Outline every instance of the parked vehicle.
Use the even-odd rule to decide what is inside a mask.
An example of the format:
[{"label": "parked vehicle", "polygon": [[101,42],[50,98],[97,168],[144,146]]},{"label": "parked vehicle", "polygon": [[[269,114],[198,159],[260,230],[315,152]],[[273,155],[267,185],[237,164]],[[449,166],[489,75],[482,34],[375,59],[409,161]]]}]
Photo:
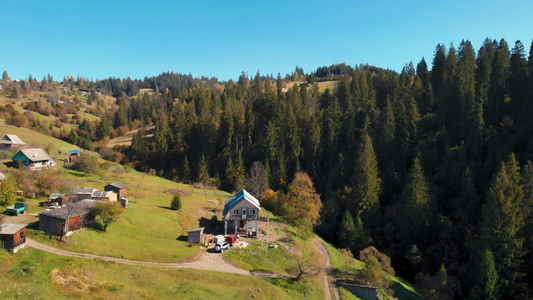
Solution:
[{"label": "parked vehicle", "polygon": [[26,204],[23,202],[16,202],[15,205],[8,207],[7,206],[6,212],[12,214],[16,215],[18,216],[20,214],[24,214],[26,209]]},{"label": "parked vehicle", "polygon": [[228,250],[230,245],[229,244],[228,242],[221,242],[217,244],[216,243],[215,250],[215,251],[219,252],[223,252],[224,250]]},{"label": "parked vehicle", "polygon": [[231,244],[231,246],[236,243],[238,242],[238,236],[233,234],[231,235],[227,235],[225,239],[225,241],[229,243],[230,246]]}]

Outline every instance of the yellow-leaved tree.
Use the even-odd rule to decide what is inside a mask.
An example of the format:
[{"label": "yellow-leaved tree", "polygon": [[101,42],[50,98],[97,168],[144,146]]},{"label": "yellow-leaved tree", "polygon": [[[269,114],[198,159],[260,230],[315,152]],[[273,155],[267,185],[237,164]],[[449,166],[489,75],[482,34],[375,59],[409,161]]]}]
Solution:
[{"label": "yellow-leaved tree", "polygon": [[307,173],[297,172],[293,181],[288,185],[287,200],[289,214],[287,217],[292,223],[299,223],[303,221],[309,221],[314,226],[317,222],[323,205],[320,199],[320,195],[316,193],[313,182]]}]

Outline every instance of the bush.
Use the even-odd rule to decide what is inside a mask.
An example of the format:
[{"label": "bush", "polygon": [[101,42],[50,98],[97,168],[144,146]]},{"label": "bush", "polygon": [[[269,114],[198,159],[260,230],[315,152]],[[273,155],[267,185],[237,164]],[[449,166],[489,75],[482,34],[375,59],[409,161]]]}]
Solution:
[{"label": "bush", "polygon": [[180,210],[182,206],[181,197],[179,194],[174,194],[173,199],[172,197],[171,206],[170,204],[171,209],[176,210]]}]

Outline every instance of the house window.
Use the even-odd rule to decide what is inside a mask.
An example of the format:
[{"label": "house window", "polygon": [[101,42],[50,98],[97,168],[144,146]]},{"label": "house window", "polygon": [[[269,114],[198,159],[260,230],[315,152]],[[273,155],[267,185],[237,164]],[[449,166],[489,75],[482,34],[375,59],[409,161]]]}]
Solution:
[{"label": "house window", "polygon": [[254,209],[250,209],[249,211],[249,215],[255,215],[256,214],[256,210]]},{"label": "house window", "polygon": [[24,237],[24,232],[20,232],[20,237],[18,238],[23,239]]},{"label": "house window", "polygon": [[233,215],[239,215],[239,210],[238,209],[234,209],[233,211]]}]

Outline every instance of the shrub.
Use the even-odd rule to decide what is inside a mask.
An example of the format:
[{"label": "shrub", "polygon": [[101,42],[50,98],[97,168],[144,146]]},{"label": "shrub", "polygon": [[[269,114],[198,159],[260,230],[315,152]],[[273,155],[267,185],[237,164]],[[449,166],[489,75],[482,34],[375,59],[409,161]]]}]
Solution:
[{"label": "shrub", "polygon": [[176,210],[180,210],[182,206],[181,197],[179,194],[174,194],[173,199],[172,197],[171,206],[170,204],[171,209]]}]

